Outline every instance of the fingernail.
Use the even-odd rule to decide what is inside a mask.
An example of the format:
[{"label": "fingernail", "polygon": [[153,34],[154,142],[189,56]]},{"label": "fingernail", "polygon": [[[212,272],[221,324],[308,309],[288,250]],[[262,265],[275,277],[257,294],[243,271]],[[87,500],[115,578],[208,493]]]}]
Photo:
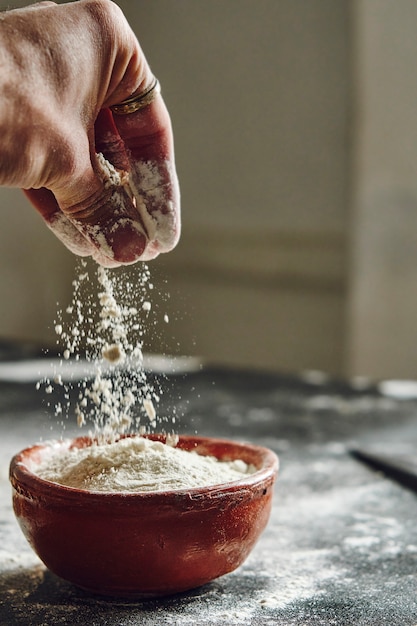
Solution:
[{"label": "fingernail", "polygon": [[113,252],[113,257],[115,261],[126,264],[135,262],[141,257],[146,247],[147,242],[147,238],[142,232],[138,231],[134,224],[129,219],[123,222],[115,224],[112,230],[107,237],[108,244]]}]

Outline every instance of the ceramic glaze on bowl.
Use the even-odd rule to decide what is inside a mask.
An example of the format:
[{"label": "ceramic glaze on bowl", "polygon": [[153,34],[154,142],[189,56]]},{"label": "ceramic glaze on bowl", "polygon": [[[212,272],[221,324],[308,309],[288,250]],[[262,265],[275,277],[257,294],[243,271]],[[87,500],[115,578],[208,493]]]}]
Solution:
[{"label": "ceramic glaze on bowl", "polygon": [[[185,591],[202,585],[239,567],[249,554],[267,523],[271,509],[274,482],[278,471],[278,459],[273,452],[263,447],[212,438],[181,436],[178,447],[229,461],[239,459],[255,466],[256,471],[236,481],[208,487],[158,492],[99,493],[67,487],[41,479],[29,468],[34,467],[48,448],[48,444],[35,445],[22,451],[13,457],[10,466],[10,479],[13,489],[13,504],[15,515],[30,545],[49,569],[60,577],[96,594],[129,598],[156,597]],[[92,442],[79,437],[71,444],[80,447]]]}]

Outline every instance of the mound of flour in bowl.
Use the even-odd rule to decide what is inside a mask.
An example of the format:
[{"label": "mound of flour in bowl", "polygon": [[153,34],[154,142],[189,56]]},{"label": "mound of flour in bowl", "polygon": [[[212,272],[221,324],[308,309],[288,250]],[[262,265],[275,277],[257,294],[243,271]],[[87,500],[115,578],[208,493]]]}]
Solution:
[{"label": "mound of flour in bowl", "polygon": [[214,457],[200,455],[193,451],[188,451],[157,441],[153,441],[139,436],[121,439],[113,443],[92,445],[84,448],[69,448],[70,442],[61,442],[47,449],[40,463],[31,469],[41,478],[70,487],[91,491],[108,492],[142,492],[185,489],[215,485],[238,480],[255,471],[254,467],[241,460],[221,461]]}]

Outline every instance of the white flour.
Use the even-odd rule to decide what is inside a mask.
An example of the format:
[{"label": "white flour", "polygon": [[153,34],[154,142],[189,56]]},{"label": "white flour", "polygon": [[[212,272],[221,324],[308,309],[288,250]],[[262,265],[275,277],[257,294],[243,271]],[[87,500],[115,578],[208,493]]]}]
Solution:
[{"label": "white flour", "polygon": [[214,485],[235,481],[254,472],[255,468],[240,460],[227,462],[220,461],[213,457],[205,456],[141,437],[130,437],[108,444],[95,445],[85,448],[69,448],[69,442],[60,442],[44,453],[42,461],[31,469],[41,478],[74,488],[103,492],[128,492],[174,490]]}]

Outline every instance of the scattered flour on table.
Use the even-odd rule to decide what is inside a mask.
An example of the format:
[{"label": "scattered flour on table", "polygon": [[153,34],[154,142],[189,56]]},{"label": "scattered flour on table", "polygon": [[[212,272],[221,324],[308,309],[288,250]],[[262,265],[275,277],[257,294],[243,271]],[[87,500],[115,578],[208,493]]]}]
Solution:
[{"label": "scattered flour on table", "polygon": [[221,484],[238,480],[255,471],[254,467],[241,460],[221,461],[211,456],[205,456],[156,441],[139,436],[123,438],[113,443],[94,445],[82,448],[69,448],[69,442],[60,442],[44,451],[42,460],[32,468],[37,475],[44,479],[70,487],[92,491],[107,492],[141,492],[186,489]]}]

